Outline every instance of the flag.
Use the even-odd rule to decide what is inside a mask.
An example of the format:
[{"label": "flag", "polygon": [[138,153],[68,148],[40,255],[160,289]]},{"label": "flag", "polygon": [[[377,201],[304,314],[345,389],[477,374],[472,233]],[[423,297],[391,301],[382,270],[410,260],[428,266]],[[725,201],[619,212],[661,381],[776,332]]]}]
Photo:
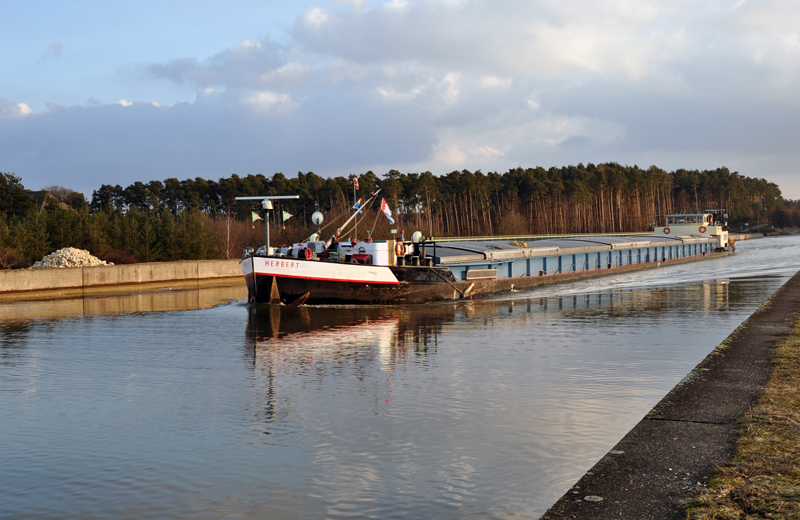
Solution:
[{"label": "flag", "polygon": [[381,203],[381,210],[386,216],[389,220],[391,225],[395,223],[394,219],[392,217],[391,210],[385,200],[385,199],[382,198]]},{"label": "flag", "polygon": [[357,177],[353,177],[352,180],[354,184],[355,189],[358,190],[359,188],[359,184],[358,179]]},{"label": "flag", "polygon": [[253,224],[252,226],[254,229],[254,222],[257,220],[263,220],[263,218],[254,211],[252,211],[251,214]]},{"label": "flag", "polygon": [[352,208],[352,209],[356,210],[356,214],[358,214],[362,211],[361,204],[362,199],[359,199]]},{"label": "flag", "polygon": [[293,216],[294,215],[287,213],[289,212],[283,211],[282,213],[284,222]]}]

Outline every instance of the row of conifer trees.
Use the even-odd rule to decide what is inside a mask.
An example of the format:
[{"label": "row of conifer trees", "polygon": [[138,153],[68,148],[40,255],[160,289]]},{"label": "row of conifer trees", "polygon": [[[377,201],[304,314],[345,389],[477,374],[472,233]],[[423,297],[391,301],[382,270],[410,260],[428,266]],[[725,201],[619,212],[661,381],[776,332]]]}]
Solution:
[{"label": "row of conifer trees", "polygon": [[[326,216],[324,235],[335,229],[358,198],[364,200],[376,189],[382,190],[375,203],[363,216],[357,229],[362,238],[368,230],[375,238],[389,238],[390,223],[377,209],[381,198],[385,198],[398,221],[394,228],[422,231],[427,236],[599,233],[641,231],[660,224],[664,214],[700,211],[709,208],[726,208],[733,227],[760,220],[780,226],[800,224],[800,204],[783,200],[778,186],[763,179],[745,177],[724,167],[713,170],[677,170],[670,173],[653,166],[647,169],[608,163],[551,168],[516,168],[503,173],[460,170],[436,177],[431,172],[403,173],[393,170],[380,177],[371,172],[358,175],[359,189],[356,193],[350,176],[325,178],[308,171],[289,178],[282,174],[240,176],[236,174],[216,180],[196,179],[136,182],[128,186],[102,185],[87,201],[82,194],[55,185],[37,194],[25,189],[19,176],[0,172],[0,268],[24,266],[57,249],[68,246],[82,248],[103,259],[120,262],[223,258],[237,258],[243,246],[263,244],[263,222],[252,222],[253,201],[235,201],[234,197],[297,194],[298,200],[276,202],[271,233],[273,245],[303,239],[316,229],[311,222],[311,214],[318,209]],[[285,222],[274,222],[285,211],[294,216]]]}]

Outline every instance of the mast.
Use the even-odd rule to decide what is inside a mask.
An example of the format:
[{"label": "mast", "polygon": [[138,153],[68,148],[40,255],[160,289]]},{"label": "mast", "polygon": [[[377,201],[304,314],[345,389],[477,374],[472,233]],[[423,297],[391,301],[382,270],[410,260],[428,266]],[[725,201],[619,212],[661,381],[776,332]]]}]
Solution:
[{"label": "mast", "polygon": [[[360,209],[357,209],[351,217],[346,220],[336,231],[325,243],[325,249],[327,249],[332,243],[334,239],[359,213]],[[363,207],[367,207],[380,191],[380,189],[378,189],[371,194],[370,198],[366,200]]]},{"label": "mast", "polygon": [[268,210],[274,209],[271,200],[280,199],[299,199],[299,195],[288,195],[284,196],[261,196],[239,197],[235,197],[235,200],[261,200],[261,206],[263,210],[265,223],[265,240],[266,254],[270,255],[269,236],[269,217]]}]

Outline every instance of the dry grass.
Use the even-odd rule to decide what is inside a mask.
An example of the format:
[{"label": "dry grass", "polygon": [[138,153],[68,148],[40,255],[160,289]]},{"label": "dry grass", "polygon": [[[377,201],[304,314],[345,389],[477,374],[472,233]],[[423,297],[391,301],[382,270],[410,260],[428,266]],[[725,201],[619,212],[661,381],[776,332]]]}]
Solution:
[{"label": "dry grass", "polygon": [[687,505],[687,519],[800,519],[800,321],[797,321],[792,333],[777,349],[773,363],[775,367],[772,377],[756,407],[749,412],[740,425],[737,451],[733,461],[717,470],[706,489],[701,490]]}]

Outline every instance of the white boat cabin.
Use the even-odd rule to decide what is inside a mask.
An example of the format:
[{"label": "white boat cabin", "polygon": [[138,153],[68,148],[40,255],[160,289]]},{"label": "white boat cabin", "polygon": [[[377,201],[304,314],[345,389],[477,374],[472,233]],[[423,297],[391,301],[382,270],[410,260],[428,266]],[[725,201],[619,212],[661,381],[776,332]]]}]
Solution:
[{"label": "white boat cabin", "polygon": [[727,222],[722,221],[720,217],[727,217],[727,215],[715,212],[704,212],[702,213],[693,213],[665,215],[666,225],[659,227],[655,227],[654,232],[657,235],[681,236],[702,235],[719,237],[719,247],[723,248],[728,245],[728,239]]}]

